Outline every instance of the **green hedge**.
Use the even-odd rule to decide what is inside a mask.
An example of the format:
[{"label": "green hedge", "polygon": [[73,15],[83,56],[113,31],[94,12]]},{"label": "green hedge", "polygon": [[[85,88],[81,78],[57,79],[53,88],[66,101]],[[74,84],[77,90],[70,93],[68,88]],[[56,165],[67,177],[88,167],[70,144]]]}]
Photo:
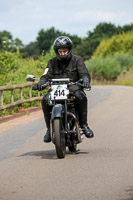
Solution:
[{"label": "green hedge", "polygon": [[97,56],[99,57],[94,57],[88,61],[85,62],[86,66],[87,66],[88,70],[91,74],[92,71],[98,78],[103,79],[110,80],[114,79],[120,74],[122,70],[120,65],[117,61],[117,60],[112,57],[108,57],[104,58],[101,56]]},{"label": "green hedge", "polygon": [[90,60],[86,61],[86,64],[88,68],[89,72],[93,72],[98,75],[96,76],[99,77],[100,75],[101,79],[111,80],[109,79],[116,79],[118,75],[120,75],[123,70],[132,70],[133,66],[133,31],[129,32],[112,36],[112,38],[104,40],[102,40],[100,44],[97,48],[94,54]]}]

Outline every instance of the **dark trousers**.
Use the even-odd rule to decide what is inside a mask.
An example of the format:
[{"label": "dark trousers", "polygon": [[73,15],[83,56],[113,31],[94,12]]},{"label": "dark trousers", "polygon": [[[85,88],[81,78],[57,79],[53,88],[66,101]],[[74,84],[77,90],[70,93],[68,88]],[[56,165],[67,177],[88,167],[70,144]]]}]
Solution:
[{"label": "dark trousers", "polygon": [[[87,123],[87,98],[85,92],[81,90],[78,90],[73,93],[75,97],[75,103],[76,109],[78,113],[79,117],[79,122],[80,126],[88,124]],[[49,106],[48,104],[49,94],[49,90],[48,93],[43,97],[42,102],[42,108],[44,115],[45,120],[47,128],[50,129],[50,117],[51,117],[50,113],[52,110],[52,106]]]}]

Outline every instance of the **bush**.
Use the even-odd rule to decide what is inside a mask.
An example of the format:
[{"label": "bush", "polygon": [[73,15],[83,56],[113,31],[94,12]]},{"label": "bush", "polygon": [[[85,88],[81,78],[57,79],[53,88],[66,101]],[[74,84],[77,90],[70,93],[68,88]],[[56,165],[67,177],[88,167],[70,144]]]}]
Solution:
[{"label": "bush", "polygon": [[132,68],[133,64],[133,55],[129,54],[131,53],[126,53],[120,52],[122,53],[117,53],[114,55],[114,59],[120,64],[122,70],[130,70],[128,69]]},{"label": "bush", "polygon": [[[0,86],[5,85],[12,85],[24,83],[26,82],[26,76],[27,74],[31,74],[35,75],[36,78],[40,78],[44,72],[45,69],[47,64],[48,60],[55,55],[53,49],[51,49],[51,51],[47,54],[45,56],[43,55],[40,56],[38,60],[34,60],[33,58],[23,59],[18,53],[4,52],[0,52]],[[4,105],[10,103],[10,92],[8,91],[4,91]],[[14,100],[18,100],[20,95],[20,94],[19,90],[14,90],[14,94],[15,94]],[[24,91],[23,96],[26,98],[28,98],[28,89],[26,88],[22,90]],[[11,113],[10,109],[9,108],[7,112],[6,110],[1,113],[0,116]],[[37,91],[32,91],[32,96],[37,96]],[[33,102],[32,105],[40,105],[40,103],[38,102]],[[23,104],[22,107],[26,107],[31,105],[30,104]],[[13,109],[16,110],[20,109],[20,106],[17,106]],[[43,92],[46,93],[46,91]]]},{"label": "bush", "polygon": [[94,57],[88,61],[85,62],[86,66],[87,66],[88,70],[91,74],[92,71],[95,75],[96,73],[97,78],[99,78],[99,75],[101,79],[111,80],[116,78],[121,72],[122,70],[120,65],[115,58],[111,57],[108,57],[104,58],[101,56],[96,56],[98,57]]},{"label": "bush", "polygon": [[9,80],[8,75],[8,74],[13,73],[19,68],[20,62],[20,55],[18,51],[18,53],[14,53],[5,51],[6,52],[0,52],[0,85],[4,85],[2,84]]}]

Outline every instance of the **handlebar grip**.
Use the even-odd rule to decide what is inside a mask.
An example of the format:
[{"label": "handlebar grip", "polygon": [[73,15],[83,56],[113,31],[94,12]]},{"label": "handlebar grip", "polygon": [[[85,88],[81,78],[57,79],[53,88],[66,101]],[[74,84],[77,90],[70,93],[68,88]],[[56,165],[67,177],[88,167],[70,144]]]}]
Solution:
[{"label": "handlebar grip", "polygon": [[38,88],[36,84],[33,86],[32,85],[32,90],[38,90]]},{"label": "handlebar grip", "polygon": [[91,90],[91,84],[89,87],[85,87],[83,84],[79,83],[78,84],[78,85],[86,89]]},{"label": "handlebar grip", "polygon": [[49,82],[46,83],[42,85],[41,86],[42,89],[45,89],[49,84]]}]

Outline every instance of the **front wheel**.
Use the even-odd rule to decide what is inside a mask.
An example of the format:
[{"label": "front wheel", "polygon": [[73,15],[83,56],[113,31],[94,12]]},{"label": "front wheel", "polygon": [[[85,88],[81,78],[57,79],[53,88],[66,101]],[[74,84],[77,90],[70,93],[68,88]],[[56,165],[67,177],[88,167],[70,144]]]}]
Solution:
[{"label": "front wheel", "polygon": [[66,146],[65,135],[63,129],[62,119],[58,118],[56,119],[54,119],[53,122],[53,126],[55,138],[55,143],[56,153],[58,158],[64,158],[65,156],[66,150]]}]

